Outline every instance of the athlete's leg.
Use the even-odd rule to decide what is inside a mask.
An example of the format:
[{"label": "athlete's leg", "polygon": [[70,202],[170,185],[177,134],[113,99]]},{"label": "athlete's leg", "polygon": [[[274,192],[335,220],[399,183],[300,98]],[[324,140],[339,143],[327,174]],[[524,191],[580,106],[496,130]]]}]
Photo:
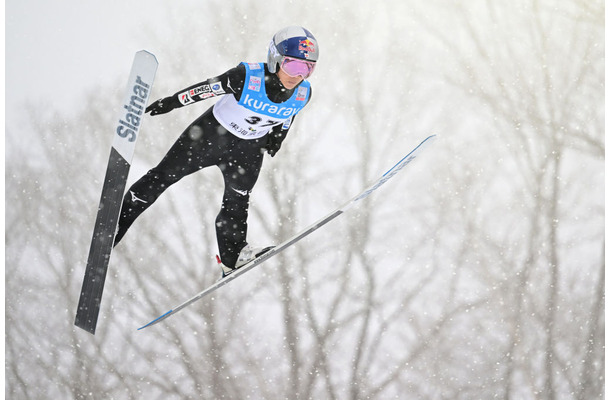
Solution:
[{"label": "athlete's leg", "polygon": [[239,139],[236,145],[231,149],[229,158],[219,165],[224,177],[225,187],[221,209],[216,219],[216,232],[221,260],[224,265],[231,268],[235,266],[239,253],[246,244],[247,224],[249,201],[249,195],[257,180],[263,160],[263,152],[261,148],[266,142],[266,138],[254,140],[247,140]]},{"label": "athlete's leg", "polygon": [[227,139],[228,132],[223,133],[218,130],[210,108],[187,128],[170,149],[161,162],[133,184],[124,196],[119,223],[119,227],[115,239],[115,246],[121,240],[129,228],[140,214],[153,204],[164,191],[184,177],[208,166],[218,164],[220,158]]}]

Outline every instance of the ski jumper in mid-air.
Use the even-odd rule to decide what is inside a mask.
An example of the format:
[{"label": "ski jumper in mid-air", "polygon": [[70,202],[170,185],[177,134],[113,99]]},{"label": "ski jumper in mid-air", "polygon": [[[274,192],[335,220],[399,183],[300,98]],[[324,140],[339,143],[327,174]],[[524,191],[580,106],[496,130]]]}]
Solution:
[{"label": "ski jumper in mid-air", "polygon": [[312,33],[301,27],[287,27],[276,33],[269,46],[267,63],[243,63],[214,78],[208,79],[178,92],[172,96],[157,100],[145,110],[154,116],[209,98],[219,96],[223,97],[186,128],[159,164],[132,185],[124,197],[115,242],[115,247],[138,216],[154,203],[167,188],[184,177],[209,166],[216,165],[221,169],[225,185],[221,209],[216,219],[216,232],[223,276],[227,275],[264,251],[248,244],[246,240],[249,196],[258,178],[265,150],[273,157],[280,148],[297,113],[307,105],[311,97],[311,85],[306,79],[313,73],[319,54],[318,44]]}]

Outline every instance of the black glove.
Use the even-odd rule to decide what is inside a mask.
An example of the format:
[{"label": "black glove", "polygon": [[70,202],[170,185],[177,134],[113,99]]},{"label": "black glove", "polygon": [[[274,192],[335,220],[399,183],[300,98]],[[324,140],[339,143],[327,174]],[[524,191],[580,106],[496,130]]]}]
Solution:
[{"label": "black glove", "polygon": [[281,145],[286,136],[287,131],[274,132],[273,129],[267,136],[267,142],[264,147],[270,155],[272,157],[274,157],[276,153],[280,150]]},{"label": "black glove", "polygon": [[176,96],[171,96],[157,100],[148,106],[145,111],[146,113],[150,113],[151,116],[167,113],[178,107],[182,107],[182,104],[177,100]]}]

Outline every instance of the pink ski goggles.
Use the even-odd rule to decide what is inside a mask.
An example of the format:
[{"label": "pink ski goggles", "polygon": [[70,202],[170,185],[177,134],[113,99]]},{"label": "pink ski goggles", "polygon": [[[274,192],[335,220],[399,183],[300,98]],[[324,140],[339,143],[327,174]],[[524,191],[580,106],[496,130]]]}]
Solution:
[{"label": "pink ski goggles", "polygon": [[292,77],[302,76],[304,80],[309,77],[313,73],[315,66],[315,62],[284,56],[282,60],[280,67],[285,73]]}]

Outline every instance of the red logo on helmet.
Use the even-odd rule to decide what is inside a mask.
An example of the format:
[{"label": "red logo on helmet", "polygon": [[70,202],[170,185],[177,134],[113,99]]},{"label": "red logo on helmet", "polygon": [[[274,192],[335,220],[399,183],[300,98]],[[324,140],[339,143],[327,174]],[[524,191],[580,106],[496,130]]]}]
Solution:
[{"label": "red logo on helmet", "polygon": [[311,41],[308,39],[306,39],[299,42],[299,51],[314,52],[315,52],[315,44]]}]

